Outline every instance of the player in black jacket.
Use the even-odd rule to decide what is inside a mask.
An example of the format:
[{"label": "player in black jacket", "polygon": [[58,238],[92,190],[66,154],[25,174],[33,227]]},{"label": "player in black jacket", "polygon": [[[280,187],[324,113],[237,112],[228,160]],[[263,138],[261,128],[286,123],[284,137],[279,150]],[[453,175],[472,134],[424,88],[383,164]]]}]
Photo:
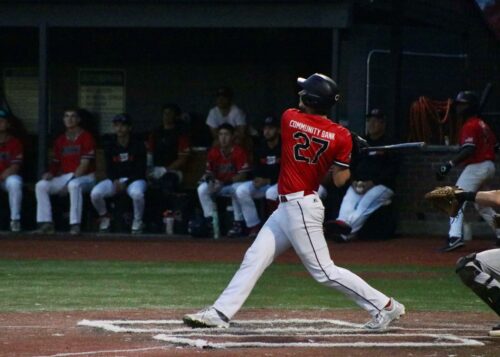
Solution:
[{"label": "player in black jacket", "polygon": [[[370,215],[380,207],[391,203],[394,192],[395,179],[398,171],[398,157],[393,153],[386,151],[368,151],[360,154],[353,166],[352,173],[352,185],[348,189],[342,201],[339,214],[337,220],[350,226],[352,230],[350,234],[341,235],[342,240],[347,241],[355,237],[357,232],[362,228]],[[378,146],[387,145],[393,143],[386,137],[386,115],[379,109],[372,109],[367,115],[367,135],[366,140],[370,146]]]},{"label": "player in black jacket", "polygon": [[100,217],[99,231],[103,232],[108,231],[110,227],[110,218],[107,211],[105,199],[125,191],[133,201],[134,215],[132,226],[132,233],[135,234],[141,233],[143,229],[143,218],[145,201],[144,196],[147,186],[145,178],[146,170],[146,150],[145,143],[131,135],[132,124],[129,114],[119,114],[113,118],[113,127],[115,135],[109,145],[105,149],[106,168],[107,178],[95,186],[91,192],[91,200]]}]

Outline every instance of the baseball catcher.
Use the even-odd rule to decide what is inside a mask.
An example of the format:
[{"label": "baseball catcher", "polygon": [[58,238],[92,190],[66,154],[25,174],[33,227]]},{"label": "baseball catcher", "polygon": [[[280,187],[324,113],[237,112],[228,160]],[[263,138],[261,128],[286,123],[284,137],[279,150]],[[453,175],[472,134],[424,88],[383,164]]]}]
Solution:
[{"label": "baseball catcher", "polygon": [[[463,283],[467,286],[491,308],[500,316],[500,249],[492,249],[477,253],[473,253],[459,259],[456,266],[456,271]],[[492,191],[466,192],[459,188],[447,186],[445,187],[438,187],[425,195],[425,198],[432,202],[435,207],[448,214],[452,217],[456,216],[457,212],[464,202],[472,202],[487,207],[491,207],[500,206],[500,190]],[[500,324],[490,329],[489,335],[495,337],[500,337]],[[499,222],[497,214],[495,221],[497,228]],[[497,239],[496,245],[500,247],[500,239]]]}]

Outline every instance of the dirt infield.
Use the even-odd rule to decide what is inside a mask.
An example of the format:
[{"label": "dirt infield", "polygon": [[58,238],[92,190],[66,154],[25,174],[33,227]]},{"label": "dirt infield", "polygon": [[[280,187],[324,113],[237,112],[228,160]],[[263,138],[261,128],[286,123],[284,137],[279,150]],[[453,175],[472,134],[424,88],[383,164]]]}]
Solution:
[{"label": "dirt infield", "polygon": [[[358,328],[366,319],[366,314],[359,310],[353,311],[308,310],[304,311],[243,309],[235,318],[234,325],[226,331],[185,330],[179,320],[186,310],[160,310],[85,311],[20,313],[0,313],[0,356],[162,356],[169,355],[190,356],[200,354],[223,356],[261,355],[266,356],[355,356],[378,355],[417,356],[497,356],[500,349],[500,339],[487,338],[486,332],[498,321],[492,313],[435,313],[411,312],[386,334],[368,335]],[[0,259],[68,259],[151,261],[214,261],[239,262],[249,244],[250,240],[226,240],[214,241],[180,238],[167,240],[152,236],[138,241],[129,237],[101,236],[84,236],[78,239],[70,239],[63,235],[53,237],[37,238],[26,236],[0,238]],[[443,241],[433,238],[402,238],[397,240],[378,242],[353,242],[349,244],[331,244],[332,257],[337,264],[410,264],[440,266],[453,266],[458,257],[470,252],[493,248],[489,240],[473,240],[462,250],[446,254],[436,253]],[[299,262],[294,253],[290,251],[281,256],[278,262]]]}]

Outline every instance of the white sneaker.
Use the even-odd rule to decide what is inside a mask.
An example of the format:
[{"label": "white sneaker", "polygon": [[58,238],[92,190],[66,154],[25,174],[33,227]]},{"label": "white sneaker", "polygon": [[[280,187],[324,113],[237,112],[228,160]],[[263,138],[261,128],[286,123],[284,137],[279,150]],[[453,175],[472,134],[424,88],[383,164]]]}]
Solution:
[{"label": "white sneaker", "polygon": [[405,306],[401,304],[392,298],[391,299],[391,308],[389,309],[385,308],[379,312],[379,313],[363,326],[363,328],[368,330],[375,331],[385,331],[391,322],[398,319],[405,314]]},{"label": "white sneaker", "polygon": [[187,325],[191,327],[206,327],[229,328],[229,320],[223,314],[219,312],[213,307],[208,308],[193,314],[188,314],[183,317],[183,322]]},{"label": "white sneaker", "polygon": [[109,231],[110,227],[110,219],[109,215],[105,214],[106,215],[101,216],[99,220],[99,231],[101,232],[105,232]]},{"label": "white sneaker", "polygon": [[144,226],[142,220],[138,219],[134,219],[132,224],[131,233],[134,234],[141,234],[143,230]]}]

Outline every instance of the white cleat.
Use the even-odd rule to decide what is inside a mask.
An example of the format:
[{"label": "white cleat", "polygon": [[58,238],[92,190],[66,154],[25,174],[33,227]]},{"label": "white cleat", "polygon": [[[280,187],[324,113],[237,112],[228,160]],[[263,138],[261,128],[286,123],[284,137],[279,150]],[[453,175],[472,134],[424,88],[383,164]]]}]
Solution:
[{"label": "white cleat", "polygon": [[208,308],[193,314],[186,314],[183,318],[183,322],[187,325],[194,328],[200,327],[203,328],[217,327],[218,328],[229,328],[229,320],[223,314],[219,312],[213,307]]},{"label": "white cleat", "polygon": [[389,309],[385,308],[379,312],[379,313],[363,326],[364,329],[372,331],[385,331],[388,327],[392,321],[397,320],[405,314],[405,306],[392,298],[391,299],[391,308]]}]

